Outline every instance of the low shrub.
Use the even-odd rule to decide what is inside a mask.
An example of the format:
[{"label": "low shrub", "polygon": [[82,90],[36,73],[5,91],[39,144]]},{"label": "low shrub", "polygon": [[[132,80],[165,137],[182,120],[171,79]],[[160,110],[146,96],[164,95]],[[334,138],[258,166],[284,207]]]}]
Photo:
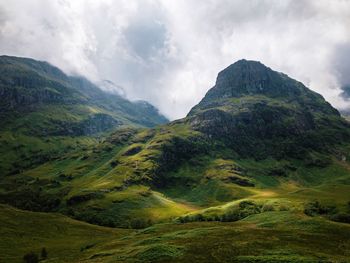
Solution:
[{"label": "low shrub", "polygon": [[304,211],[305,214],[309,216],[326,215],[334,214],[337,212],[337,208],[334,206],[327,206],[323,205],[318,201],[314,201],[306,204]]},{"label": "low shrub", "polygon": [[67,205],[70,206],[76,205],[90,200],[93,199],[102,198],[105,196],[101,193],[97,192],[90,192],[92,193],[87,193],[79,195],[76,195],[69,198],[66,202]]},{"label": "low shrub", "polygon": [[220,219],[221,222],[232,222],[237,221],[241,219],[242,219],[242,217],[238,210],[232,210],[234,211],[230,211],[222,215]]},{"label": "low shrub", "polygon": [[46,248],[44,248],[46,247],[42,248],[41,253],[41,259],[47,259],[48,254]]},{"label": "low shrub", "polygon": [[262,208],[262,212],[274,211],[275,210],[273,206],[274,205],[269,204],[265,204]]},{"label": "low shrub", "polygon": [[78,220],[84,221],[93,224],[103,226],[112,227],[116,227],[117,225],[116,219],[109,215],[105,215],[96,211],[92,210],[78,211],[71,210],[67,210],[67,212],[71,213],[74,218]]},{"label": "low shrub", "polygon": [[183,223],[193,222],[208,221],[234,222],[242,219],[250,215],[257,214],[262,212],[261,206],[251,201],[243,201],[236,207],[226,211],[221,215],[209,215],[197,214],[192,216],[186,215],[188,216],[180,217],[178,218],[178,222]]},{"label": "low shrub", "polygon": [[289,211],[290,210],[289,207],[288,207],[284,205],[280,205],[279,207],[279,211]]},{"label": "low shrub", "polygon": [[349,223],[350,225],[350,214],[348,213],[338,213],[330,216],[330,220],[343,223]]},{"label": "low shrub", "polygon": [[151,220],[149,219],[137,218],[130,220],[130,228],[137,229],[143,229],[148,227],[152,225],[153,224]]},{"label": "low shrub", "polygon": [[39,262],[39,258],[37,254],[33,252],[30,252],[26,254],[23,257],[23,261],[26,263],[37,263]]}]

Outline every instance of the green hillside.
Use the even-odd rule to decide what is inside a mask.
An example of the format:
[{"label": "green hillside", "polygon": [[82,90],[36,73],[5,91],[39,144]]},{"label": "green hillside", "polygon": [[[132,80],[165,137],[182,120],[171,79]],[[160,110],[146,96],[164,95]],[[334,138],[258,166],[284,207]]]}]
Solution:
[{"label": "green hillside", "polygon": [[[68,107],[66,111],[51,110],[57,102],[40,102],[40,106],[24,106],[36,109],[15,113],[20,106],[7,106],[4,129],[0,139],[1,151],[0,203],[35,212],[26,212],[3,206],[1,217],[10,214],[1,224],[7,227],[11,214],[19,226],[18,233],[32,233],[33,228],[22,224],[16,213],[23,213],[23,218],[38,217],[36,220],[54,234],[53,226],[48,226],[45,217],[54,217],[56,224],[65,219],[74,232],[79,230],[77,242],[70,255],[64,251],[64,236],[69,240],[73,237],[68,233],[59,235],[57,243],[47,236],[41,237],[56,256],[47,262],[126,262],[185,262],[189,258],[195,262],[345,262],[350,255],[350,244],[347,237],[350,233],[350,124],[320,95],[310,90],[301,83],[258,62],[240,60],[219,73],[216,84],[185,118],[151,128],[142,127],[140,122],[132,122],[129,115],[112,110],[113,104],[90,102],[90,88],[69,84],[73,95],[66,98],[57,97],[59,107]],[[80,128],[87,123],[97,123],[93,116],[106,114],[121,124],[102,130]],[[42,245],[35,241],[19,252],[39,250]],[[3,242],[4,254],[11,257],[11,245]],[[83,235],[90,228],[102,239]],[[14,245],[21,241],[11,234],[6,234]],[[50,85],[62,93],[57,81]],[[85,244],[95,244],[89,249],[79,249]],[[103,228],[80,222],[83,221],[111,228]],[[87,106],[95,112],[84,115]],[[52,72],[48,72],[51,81],[56,81]],[[106,119],[97,117],[101,123],[109,123]],[[56,127],[53,120],[63,120]],[[33,71],[40,70],[33,65]]]},{"label": "green hillside", "polygon": [[321,218],[312,218],[299,213],[287,211],[271,211],[251,216],[244,220],[233,222],[206,222],[179,224],[159,224],[143,230],[128,230],[100,227],[73,220],[58,214],[42,213],[23,211],[0,205],[0,232],[1,236],[0,245],[1,262],[22,262],[22,257],[32,251],[39,256],[43,247],[47,252],[47,259],[40,262],[185,262],[190,258],[192,262],[248,262],[306,262],[310,263],[323,262],[347,262],[350,255],[350,243],[348,237],[350,233],[350,226],[346,224],[334,223]]},{"label": "green hillside", "polygon": [[98,141],[98,136],[119,127],[127,126],[140,127],[151,127],[167,122],[166,118],[160,114],[156,108],[146,102],[131,102],[117,94],[111,94],[103,91],[94,84],[82,77],[69,77],[57,68],[47,63],[25,58],[0,56],[0,146],[0,153],[1,157],[0,164],[0,171],[5,174],[14,174],[30,167],[61,155],[73,148],[83,148]]}]

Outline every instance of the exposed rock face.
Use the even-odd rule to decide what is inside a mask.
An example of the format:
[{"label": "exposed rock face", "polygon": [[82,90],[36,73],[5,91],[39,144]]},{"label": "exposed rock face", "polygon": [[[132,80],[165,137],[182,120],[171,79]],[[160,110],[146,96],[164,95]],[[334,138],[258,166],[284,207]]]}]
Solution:
[{"label": "exposed rock face", "polygon": [[106,114],[97,114],[89,116],[87,119],[77,123],[60,123],[59,126],[61,129],[50,134],[51,135],[68,135],[73,136],[92,135],[97,133],[106,131],[112,128],[122,124],[122,123],[114,119],[110,116]]},{"label": "exposed rock face", "polygon": [[105,131],[122,124],[122,123],[116,120],[109,115],[105,114],[94,114],[96,115],[89,116],[89,118],[80,123],[78,131],[83,135],[89,135]]},{"label": "exposed rock face", "polygon": [[286,75],[276,72],[265,66],[259,62],[253,61],[240,60],[219,73],[216,82],[215,88],[211,89],[206,97],[207,99],[231,97],[240,97],[250,95],[255,95],[260,94],[272,97],[291,97],[300,96],[305,89],[302,84],[291,80]]},{"label": "exposed rock face", "polygon": [[26,91],[20,88],[10,88],[0,87],[0,95],[2,98],[1,108],[8,110],[15,109],[19,107],[34,105],[45,103],[56,103],[64,101],[63,96],[59,93],[55,91],[48,88],[37,91],[38,90],[30,91]]},{"label": "exposed rock face", "polygon": [[57,68],[54,67],[45,62],[40,62],[30,59],[18,58],[5,56],[1,56],[0,59],[0,109],[3,111],[17,109],[24,107],[35,107],[39,104],[56,103],[69,103],[78,102],[78,96],[79,92],[75,91],[69,85],[69,77]]},{"label": "exposed rock face", "polygon": [[[242,102],[238,99],[242,98],[244,103],[247,97],[255,97],[259,100],[267,98],[274,100],[278,102],[292,103],[305,108],[311,111],[322,111],[323,113],[339,115],[338,111],[332,107],[329,103],[324,100],[322,96],[306,88],[302,83],[290,78],[286,75],[272,70],[259,62],[254,61],[240,60],[225,69],[219,73],[214,87],[208,91],[206,95],[199,104],[190,111],[189,116],[194,114],[202,109],[206,109],[221,106],[226,103],[233,103]],[[238,100],[233,101],[229,98]]]},{"label": "exposed rock face", "polygon": [[220,140],[244,156],[254,156],[263,158],[271,154],[279,156],[288,155],[300,156],[300,152],[304,152],[308,147],[316,149],[324,149],[328,143],[334,143],[338,140],[349,139],[348,129],[349,125],[340,116],[339,112],[335,109],[318,94],[308,89],[301,83],[290,78],[286,75],[272,70],[259,62],[240,60],[219,73],[215,86],[209,90],[201,102],[192,109],[188,115],[187,122],[196,130],[200,131],[211,138]]},{"label": "exposed rock face", "polygon": [[89,116],[84,120],[77,122],[71,122],[56,120],[51,120],[49,125],[42,128],[38,128],[28,133],[28,135],[39,136],[86,136],[93,135],[98,133],[107,131],[123,124],[121,122],[106,114],[99,113]]}]

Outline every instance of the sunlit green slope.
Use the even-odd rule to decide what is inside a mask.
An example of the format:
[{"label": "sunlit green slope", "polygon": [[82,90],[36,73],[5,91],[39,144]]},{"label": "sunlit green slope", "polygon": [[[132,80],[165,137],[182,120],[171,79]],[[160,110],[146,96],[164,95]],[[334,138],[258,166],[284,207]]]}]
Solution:
[{"label": "sunlit green slope", "polygon": [[81,148],[97,141],[96,137],[101,133],[125,126],[144,127],[151,127],[167,121],[153,106],[145,102],[131,102],[117,94],[111,94],[101,90],[94,84],[82,77],[76,77],[68,76],[57,68],[45,62],[37,61],[32,59],[6,56],[0,56],[0,174],[15,174],[27,168],[54,158],[73,148]]}]

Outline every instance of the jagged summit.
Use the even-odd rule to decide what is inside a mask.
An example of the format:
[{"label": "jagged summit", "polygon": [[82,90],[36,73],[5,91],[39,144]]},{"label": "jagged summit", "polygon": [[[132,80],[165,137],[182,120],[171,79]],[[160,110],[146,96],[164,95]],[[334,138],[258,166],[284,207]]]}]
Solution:
[{"label": "jagged summit", "polygon": [[218,75],[216,86],[220,88],[223,88],[229,85],[233,88],[236,87],[241,89],[233,90],[231,94],[233,96],[237,96],[241,93],[253,93],[262,92],[268,88],[269,81],[274,78],[281,77],[279,73],[273,71],[261,63],[257,61],[240,60],[221,71]]},{"label": "jagged summit", "polygon": [[296,103],[306,107],[310,106],[318,108],[317,110],[324,111],[331,113],[337,114],[337,111],[328,104],[321,95],[309,89],[300,82],[288,77],[286,74],[275,71],[260,62],[242,59],[227,67],[218,74],[215,86],[209,90],[201,102],[190,111],[189,115],[192,115],[200,110],[211,108],[224,103],[231,103],[233,98],[257,97],[281,100],[290,103]]},{"label": "jagged summit", "polygon": [[218,75],[215,86],[208,92],[204,101],[219,98],[236,97],[240,97],[248,95],[254,95],[259,94],[266,95],[270,97],[287,97],[285,96],[293,97],[301,95],[301,93],[306,92],[313,95],[316,95],[309,90],[301,83],[288,77],[288,76],[282,73],[275,71],[261,63],[257,61],[239,60],[222,71]]}]

